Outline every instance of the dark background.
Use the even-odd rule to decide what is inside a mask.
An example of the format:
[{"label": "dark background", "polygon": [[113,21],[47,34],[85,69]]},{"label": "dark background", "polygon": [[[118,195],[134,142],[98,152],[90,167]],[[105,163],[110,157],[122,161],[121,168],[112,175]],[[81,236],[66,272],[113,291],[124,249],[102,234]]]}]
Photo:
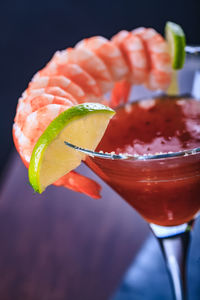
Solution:
[{"label": "dark background", "polygon": [[43,67],[49,60],[55,51],[73,45],[82,38],[94,35],[102,35],[109,38],[121,29],[130,29],[140,26],[146,26],[153,27],[157,30],[162,33],[166,21],[170,20],[180,24],[183,27],[187,37],[187,43],[192,44],[200,44],[200,0],[186,0],[170,1],[155,0],[119,1],[115,0],[87,1],[65,0],[60,1],[50,0],[46,1],[38,0],[30,1],[26,0],[10,1],[0,0],[0,67],[1,106],[0,115],[1,141],[0,154],[0,171],[5,165],[9,153],[13,146],[11,132],[14,115],[18,98],[26,87],[35,72]]}]

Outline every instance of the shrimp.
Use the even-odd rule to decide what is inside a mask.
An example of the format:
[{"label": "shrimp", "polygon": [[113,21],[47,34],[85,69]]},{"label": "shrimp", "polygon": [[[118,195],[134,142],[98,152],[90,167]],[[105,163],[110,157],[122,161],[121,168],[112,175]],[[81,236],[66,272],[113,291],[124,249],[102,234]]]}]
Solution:
[{"label": "shrimp", "polygon": [[20,124],[21,129],[22,128],[27,118],[31,113],[36,111],[42,107],[47,105],[50,104],[58,104],[66,106],[72,106],[73,104],[77,104],[77,101],[73,102],[68,99],[64,97],[55,96],[48,94],[44,94],[36,96],[29,96],[23,99],[20,99],[15,120],[16,123]]},{"label": "shrimp", "polygon": [[[103,37],[99,36],[84,39],[76,44],[74,48],[69,48],[55,53],[52,58],[46,66],[34,76],[28,87],[19,100],[13,127],[13,136],[15,145],[26,167],[28,167],[34,146],[40,136],[51,122],[55,118],[62,112],[72,106],[84,102],[96,102],[107,103],[113,107],[117,106],[120,102],[127,102],[132,85],[142,84],[152,90],[161,89],[166,89],[170,83],[172,70],[169,52],[166,41],[154,29],[148,28],[139,28],[129,32],[124,30],[119,32],[109,40]],[[73,171],[54,182],[57,187],[61,185],[76,191],[84,193],[95,198],[99,198],[100,186],[93,181]],[[111,92],[111,99],[109,103],[104,96],[107,92]]]},{"label": "shrimp", "polygon": [[144,43],[147,50],[149,62],[149,71],[148,78],[145,82],[145,84],[149,89],[154,90],[158,89],[165,90],[169,86],[171,79],[171,72],[172,74],[171,65],[171,61],[168,46],[164,38],[153,29],[151,28],[145,29],[147,28],[139,28],[132,31],[132,35],[136,35],[142,39]]},{"label": "shrimp", "polygon": [[116,45],[105,38],[100,36],[96,36],[91,38],[85,39],[76,44],[75,49],[87,49],[95,53],[99,58],[103,60],[103,61],[107,67],[112,77],[113,81],[118,81],[124,78],[128,73],[128,68],[125,60],[121,52],[117,46]]},{"label": "shrimp", "polygon": [[19,149],[20,155],[21,156],[23,157],[26,162],[26,164],[29,164],[31,156],[34,146],[38,139],[51,122],[61,113],[68,108],[72,106],[73,105],[63,106],[65,105],[49,104],[45,106],[44,106],[37,110],[29,114],[26,118],[24,122],[23,127],[19,125],[19,121],[15,123],[13,128],[14,132],[15,137],[16,135],[17,141],[17,149]]},{"label": "shrimp", "polygon": [[80,48],[78,47],[73,49],[68,47],[67,51],[68,57],[69,62],[77,64],[80,66],[93,77],[95,78],[98,85],[100,89],[100,91],[102,95],[106,93],[112,89],[113,85],[113,83],[111,75],[108,69],[102,59],[101,59],[93,52],[84,48]]},{"label": "shrimp", "polygon": [[93,77],[77,64],[65,63],[60,64],[55,62],[56,61],[52,61],[47,67],[40,71],[39,72],[40,76],[51,75],[62,75],[71,80],[76,84],[82,88],[86,94],[91,94],[96,96],[100,96],[100,90],[97,84],[95,79]]},{"label": "shrimp", "polygon": [[157,33],[154,29],[139,28],[130,32],[128,32],[123,30],[113,37],[112,41],[120,48],[126,59],[130,69],[130,74],[124,82],[116,83],[112,93],[111,104],[120,103],[121,97],[125,101],[127,101],[131,84],[143,84],[152,90],[160,89],[165,90],[169,86],[171,78],[171,62],[168,47],[166,42],[161,35]]},{"label": "shrimp", "polygon": [[30,83],[28,89],[28,93],[33,89],[44,88],[49,87],[53,87],[57,86],[61,88],[65,91],[69,93],[76,99],[79,101],[80,101],[87,96],[86,95],[82,89],[81,88],[81,87],[74,83],[69,79],[64,76],[61,75],[57,76],[44,76],[42,77],[38,74],[36,74],[33,79]]},{"label": "shrimp", "polygon": [[125,31],[122,31],[112,38],[113,42],[120,48],[126,59],[128,64],[130,73],[129,74],[129,79],[132,84],[141,84],[145,82],[148,74],[148,58],[147,58],[145,46],[141,38],[136,35],[133,34]]},{"label": "shrimp", "polygon": [[76,101],[76,99],[69,93],[63,90],[62,88],[58,87],[46,87],[44,88],[32,89],[27,90],[22,94],[22,98],[26,98],[28,95],[37,96],[45,94],[49,94],[55,96],[63,97],[67,98],[73,102],[74,104]]},{"label": "shrimp", "polygon": [[99,184],[94,181],[90,179],[85,176],[81,175],[74,171],[71,171],[71,172],[65,175],[55,182],[54,185],[59,186],[63,186],[67,188],[69,188],[77,192],[83,193],[89,196],[97,199],[100,198],[100,192],[101,188]]},{"label": "shrimp", "polygon": [[70,64],[74,64],[79,66],[80,67],[96,81],[98,85],[99,90],[100,88],[101,95],[105,93],[111,89],[112,88],[112,84],[111,75],[108,70],[104,62],[92,51],[88,49],[76,46],[78,47],[74,48],[69,48],[65,50],[56,52],[51,60],[47,65],[45,68],[47,68],[48,72],[52,72],[55,67],[55,65]]},{"label": "shrimp", "polygon": [[123,80],[121,81],[116,83],[113,89],[112,90],[110,102],[110,106],[113,107],[115,107],[121,103],[126,103],[129,97],[130,92],[131,88],[131,83],[127,80]]},{"label": "shrimp", "polygon": [[148,68],[148,64],[144,45],[141,39],[135,36],[127,31],[123,30],[116,35],[112,38],[113,43],[117,45],[120,49],[123,54],[129,68],[129,75],[126,80],[116,83],[112,91],[111,98],[111,106],[115,106],[121,102],[126,102],[129,96],[132,84],[142,84],[147,76]]}]

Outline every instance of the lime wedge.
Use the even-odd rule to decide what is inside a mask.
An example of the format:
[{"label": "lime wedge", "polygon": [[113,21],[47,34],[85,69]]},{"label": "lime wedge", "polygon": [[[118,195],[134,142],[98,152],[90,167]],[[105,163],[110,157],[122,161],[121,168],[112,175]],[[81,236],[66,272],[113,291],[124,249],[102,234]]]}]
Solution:
[{"label": "lime wedge", "polygon": [[183,67],[185,60],[185,46],[186,44],[184,31],[182,29],[178,24],[171,22],[167,22],[165,28],[165,34],[167,42],[168,42],[171,55],[172,59],[172,68],[176,70],[180,69]]},{"label": "lime wedge", "polygon": [[64,140],[81,147],[92,150],[95,150],[103,135],[111,118],[115,112],[111,109],[101,104],[93,103],[84,103],[70,108],[62,113],[50,123],[50,124],[38,140],[33,150],[29,167],[29,181],[35,191],[39,193],[43,192],[47,186],[53,183],[58,179],[77,167],[85,157],[85,155],[64,145]]}]

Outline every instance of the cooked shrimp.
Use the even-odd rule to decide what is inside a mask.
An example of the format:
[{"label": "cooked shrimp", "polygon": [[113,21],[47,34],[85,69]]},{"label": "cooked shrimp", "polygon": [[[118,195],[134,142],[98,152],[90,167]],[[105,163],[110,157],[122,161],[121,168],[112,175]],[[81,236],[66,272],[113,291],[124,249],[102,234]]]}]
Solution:
[{"label": "cooked shrimp", "polygon": [[78,47],[74,48],[69,48],[65,50],[56,52],[51,60],[47,65],[48,66],[45,67],[54,69],[55,63],[56,65],[63,64],[75,64],[79,66],[94,78],[97,83],[99,88],[100,88],[101,95],[102,95],[111,89],[113,85],[111,75],[107,67],[103,61],[92,51],[88,49],[76,46]]},{"label": "cooked shrimp", "polygon": [[154,90],[158,89],[165,90],[169,86],[171,78],[171,61],[168,46],[164,38],[153,29],[151,28],[145,29],[147,28],[139,28],[132,31],[133,35],[137,35],[137,36],[141,37],[144,42],[146,47],[149,60],[149,70],[148,78],[145,83],[148,88]]},{"label": "cooked shrimp", "polygon": [[74,63],[79,65],[80,66],[93,77],[94,77],[100,89],[101,95],[102,95],[111,90],[113,86],[113,81],[110,73],[108,69],[102,60],[93,52],[89,50],[78,47],[74,49],[70,48],[67,49],[68,60],[70,63]]},{"label": "cooked shrimp", "polygon": [[[132,85],[139,84],[143,84],[152,90],[159,89],[166,89],[170,83],[171,77],[171,66],[170,57],[167,44],[160,34],[153,29],[139,28],[130,32],[124,30],[115,35],[110,41],[103,37],[98,36],[82,40],[75,47],[56,52],[48,64],[34,76],[27,89],[19,100],[13,131],[14,141],[17,149],[25,165],[28,167],[34,145],[38,139],[53,119],[65,110],[72,106],[82,102],[92,102],[97,101],[102,103],[106,103],[104,96],[105,93],[112,92],[110,106],[117,106],[121,101],[126,102]],[[99,198],[99,185],[88,179],[74,172],[71,172],[57,181],[54,185],[62,185],[77,191],[83,192],[95,198]]]},{"label": "cooked shrimp", "polygon": [[19,124],[22,129],[26,120],[26,119],[31,113],[36,111],[42,107],[47,105],[50,104],[56,104],[63,105],[69,107],[75,104],[77,104],[77,102],[73,102],[68,99],[63,97],[55,96],[48,94],[41,94],[43,95],[33,96],[29,96],[23,99],[20,99],[15,120],[15,122]]},{"label": "cooked shrimp", "polygon": [[[122,41],[118,44],[127,60],[130,70],[129,80],[130,80],[132,84],[141,84],[145,82],[148,74],[149,65],[148,64],[148,59],[146,54],[146,50],[143,42],[141,38],[136,35],[131,34],[133,33],[129,33],[121,40]],[[113,41],[115,41],[115,38],[113,38]]]},{"label": "cooked shrimp", "polygon": [[56,61],[53,61],[47,65],[43,70],[39,71],[39,75],[42,76],[62,75],[71,80],[76,84],[82,88],[86,94],[92,94],[90,95],[100,96],[100,90],[94,78],[82,68],[77,64],[64,63],[60,64],[55,62]]},{"label": "cooked shrimp", "polygon": [[44,88],[49,87],[53,87],[57,86],[61,88],[65,91],[71,94],[76,100],[80,101],[86,96],[84,92],[81,88],[81,87],[72,82],[72,81],[64,76],[60,75],[61,76],[46,76],[42,77],[37,73],[34,77],[32,81],[30,83],[28,88],[28,92],[33,89]]},{"label": "cooked shrimp", "polygon": [[70,100],[75,103],[76,101],[76,99],[69,93],[65,91],[59,87],[44,87],[46,88],[31,89],[27,90],[22,94],[22,98],[25,98],[30,95],[35,96],[37,96],[45,94],[49,94],[55,96],[64,97]]},{"label": "cooked shrimp", "polygon": [[130,81],[126,80],[122,80],[122,81],[116,83],[113,89],[112,90],[110,102],[110,106],[112,107],[116,107],[118,105],[122,103],[126,103],[129,97],[131,89],[131,85]]},{"label": "cooked shrimp", "polygon": [[97,55],[102,60],[109,70],[112,76],[113,81],[118,81],[122,79],[127,75],[129,70],[128,69],[126,62],[121,52],[118,47],[114,46],[116,45],[105,38],[100,36],[95,36],[97,37],[93,37],[86,39],[85,39],[76,44],[75,49],[77,48],[82,49],[87,49],[91,51]]},{"label": "cooked shrimp", "polygon": [[126,102],[129,96],[130,90],[132,84],[140,84],[145,83],[148,75],[148,58],[147,58],[145,46],[141,38],[128,32],[124,30],[113,37],[112,40],[120,49],[124,56],[129,67],[129,74],[127,77],[127,79],[115,84],[115,86],[112,92],[111,101],[111,105],[116,105],[121,102]]},{"label": "cooked shrimp", "polygon": [[17,147],[19,150],[20,154],[26,162],[27,163],[29,163],[34,146],[36,142],[41,135],[51,122],[62,112],[71,106],[73,105],[69,105],[67,106],[61,105],[53,104],[49,104],[47,105],[42,107],[36,111],[35,111],[31,113],[27,116],[23,125],[23,127],[20,126],[18,122],[15,122],[13,130],[14,130],[14,134],[17,139]]},{"label": "cooked shrimp", "polygon": [[153,90],[160,89],[166,89],[169,85],[171,78],[171,64],[169,52],[166,41],[162,37],[162,36],[152,29],[138,28],[138,29],[128,32],[124,30],[120,32],[111,39],[120,48],[126,59],[130,69],[130,73],[126,80],[120,83],[116,83],[112,93],[111,103],[119,103],[122,98],[125,102],[128,98],[131,84],[142,84],[146,85],[149,89]]},{"label": "cooked shrimp", "polygon": [[97,199],[100,198],[100,192],[101,188],[99,184],[94,181],[90,179],[85,176],[81,175],[74,171],[71,171],[71,172],[65,175],[55,182],[54,185],[59,186],[63,186],[67,188],[71,189],[77,192],[83,193],[89,196]]}]

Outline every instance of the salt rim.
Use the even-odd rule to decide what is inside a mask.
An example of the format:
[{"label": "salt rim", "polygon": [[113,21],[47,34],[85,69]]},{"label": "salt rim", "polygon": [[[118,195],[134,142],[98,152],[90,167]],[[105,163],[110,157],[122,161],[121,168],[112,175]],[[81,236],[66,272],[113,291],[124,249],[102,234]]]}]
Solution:
[{"label": "salt rim", "polygon": [[132,155],[127,153],[122,153],[116,154],[115,151],[109,152],[103,152],[101,149],[99,152],[93,151],[79,147],[70,143],[66,141],[64,143],[69,147],[73,148],[74,149],[90,156],[99,158],[115,160],[153,160],[160,159],[173,158],[182,156],[182,157],[186,156],[193,155],[200,153],[200,147],[181,151],[175,152],[170,151],[165,153],[161,152],[158,152],[154,154],[149,153],[147,154],[142,155],[136,154]]},{"label": "salt rim", "polygon": [[[180,156],[185,156],[192,155],[196,154],[200,152],[200,148],[196,148],[192,149],[189,149],[175,152],[171,151],[165,152],[147,153],[142,154],[144,155],[136,154],[130,154],[126,152],[124,153],[120,152],[118,155],[115,151],[107,152],[103,152],[105,151],[101,150],[98,152],[93,152],[95,153],[99,153],[108,155],[113,156],[127,156],[127,158],[133,158],[131,157],[138,158],[142,158],[142,157],[146,158],[147,157],[149,159],[148,157],[152,157],[150,158],[156,157],[154,158],[155,160],[157,156],[165,156],[169,157]],[[83,149],[87,151],[89,150],[85,149]]]}]

